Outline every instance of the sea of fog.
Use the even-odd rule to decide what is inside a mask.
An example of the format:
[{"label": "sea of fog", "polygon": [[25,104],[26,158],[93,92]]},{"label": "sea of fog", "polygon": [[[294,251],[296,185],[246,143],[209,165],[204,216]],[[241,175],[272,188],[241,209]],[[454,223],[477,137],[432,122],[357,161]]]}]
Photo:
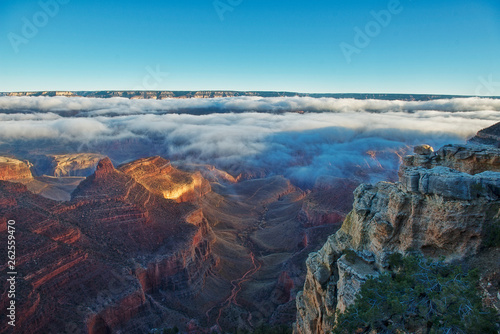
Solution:
[{"label": "sea of fog", "polygon": [[[460,98],[418,102],[297,97],[279,98],[246,97],[203,99],[131,100],[123,98],[102,99],[75,97],[0,97],[0,154],[22,155],[24,159],[31,154],[89,152],[101,153],[110,156],[117,164],[145,156],[160,155],[177,162],[210,164],[234,173],[250,169],[259,170],[263,173],[283,175],[300,184],[312,184],[319,176],[360,177],[372,181],[394,177],[402,155],[410,152],[413,146],[425,143],[438,148],[444,144],[463,143],[481,129],[500,121],[500,100],[481,98]],[[369,171],[365,176],[360,170]]]}]

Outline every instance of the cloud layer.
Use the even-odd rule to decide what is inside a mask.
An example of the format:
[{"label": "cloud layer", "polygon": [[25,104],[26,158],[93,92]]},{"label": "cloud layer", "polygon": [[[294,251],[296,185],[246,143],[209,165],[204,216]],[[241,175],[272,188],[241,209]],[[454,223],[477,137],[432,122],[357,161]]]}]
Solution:
[{"label": "cloud layer", "polygon": [[500,99],[472,98],[465,98],[445,99],[429,101],[368,100],[301,97],[277,97],[273,98],[253,97],[241,97],[202,99],[133,100],[122,98],[111,98],[107,99],[76,97],[0,97],[0,111],[38,111],[60,113],[74,113],[81,116],[146,114],[151,113],[169,113],[182,112],[195,114],[217,112],[246,112],[250,111],[279,113],[303,111],[316,112],[349,112],[353,111],[382,112],[411,112],[421,110],[433,110],[453,112],[493,110],[500,111]]},{"label": "cloud layer", "polygon": [[[11,148],[42,151],[92,151],[105,154],[120,162],[150,155],[161,155],[172,160],[212,164],[235,173],[250,169],[269,174],[282,174],[301,184],[310,184],[321,175],[364,178],[371,180],[394,176],[399,162],[399,155],[404,154],[414,145],[426,143],[436,146],[464,141],[481,129],[500,121],[500,104],[498,100],[472,98],[418,102],[297,98],[248,98],[165,100],[161,101],[114,99],[25,97],[21,98],[0,98],[0,141]],[[300,110],[317,111],[302,113],[292,112]],[[181,109],[186,113],[173,113]]]}]

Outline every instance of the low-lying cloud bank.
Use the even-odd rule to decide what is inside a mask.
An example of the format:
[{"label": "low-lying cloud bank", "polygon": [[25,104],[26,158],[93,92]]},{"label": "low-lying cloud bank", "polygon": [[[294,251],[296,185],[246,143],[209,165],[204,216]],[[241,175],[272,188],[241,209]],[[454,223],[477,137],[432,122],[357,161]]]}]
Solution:
[{"label": "low-lying cloud bank", "polygon": [[250,111],[279,113],[303,111],[316,112],[364,112],[411,112],[421,110],[433,110],[453,112],[491,110],[500,112],[500,99],[476,98],[465,98],[445,99],[429,101],[368,100],[303,97],[277,97],[273,98],[253,97],[242,97],[198,99],[134,100],[123,98],[111,98],[107,99],[76,97],[0,97],[0,112],[13,111],[37,111],[59,113],[74,113],[81,116],[116,115],[124,115],[156,113],[174,113],[179,112],[195,114],[217,112],[246,112]]},{"label": "low-lying cloud bank", "polygon": [[[459,99],[417,102],[299,98],[243,98],[168,100],[161,101],[112,99],[8,97],[0,99],[0,142],[12,152],[25,151],[69,153],[75,151],[92,151],[108,155],[119,163],[145,156],[158,155],[177,161],[211,164],[234,173],[249,170],[257,170],[267,174],[282,174],[301,184],[309,185],[322,175],[356,178],[372,181],[394,176],[399,162],[399,156],[404,154],[414,145],[427,143],[437,147],[449,143],[463,142],[481,129],[500,121],[500,101],[488,99]],[[200,115],[173,112],[185,108],[212,110],[216,113]],[[324,111],[303,113],[291,112],[299,110]],[[67,111],[79,111],[73,115]],[[18,110],[31,110],[23,113]]]}]

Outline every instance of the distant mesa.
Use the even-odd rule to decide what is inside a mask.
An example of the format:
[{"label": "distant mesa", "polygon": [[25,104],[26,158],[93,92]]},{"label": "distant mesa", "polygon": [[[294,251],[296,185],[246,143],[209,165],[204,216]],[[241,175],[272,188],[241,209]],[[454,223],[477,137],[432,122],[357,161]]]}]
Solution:
[{"label": "distant mesa", "polygon": [[136,91],[50,91],[28,92],[8,92],[0,93],[0,96],[41,96],[56,97],[54,96],[105,98],[119,97],[131,99],[148,99],[159,100],[177,98],[181,99],[192,98],[215,98],[238,97],[244,96],[251,97],[294,97],[335,98],[369,99],[392,100],[417,101],[426,101],[459,97],[467,97],[469,96],[447,95],[400,94],[378,94],[368,93],[364,94],[354,93],[334,93],[322,94],[274,91],[145,91],[140,90]]},{"label": "distant mesa", "polygon": [[28,162],[21,161],[13,158],[4,157],[0,157],[0,180],[8,181],[25,180],[30,180],[33,178],[32,174],[30,170],[31,164]]},{"label": "distant mesa", "polygon": [[74,154],[60,154],[34,155],[27,157],[33,164],[32,169],[35,175],[40,176],[44,175],[56,177],[86,177],[90,175],[94,172],[98,162],[106,156],[94,153],[78,153]]},{"label": "distant mesa", "polygon": [[119,170],[133,178],[151,192],[161,195],[165,198],[181,202],[189,201],[200,197],[211,191],[209,182],[202,176],[200,172],[190,173],[179,170],[173,167],[169,161],[163,158],[156,156],[157,157],[146,158],[137,160],[119,167]]}]

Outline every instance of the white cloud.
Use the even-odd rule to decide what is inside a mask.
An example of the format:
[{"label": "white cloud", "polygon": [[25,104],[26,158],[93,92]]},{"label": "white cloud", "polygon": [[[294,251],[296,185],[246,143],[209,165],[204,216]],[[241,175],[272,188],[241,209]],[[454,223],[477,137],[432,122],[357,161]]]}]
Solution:
[{"label": "white cloud", "polygon": [[[284,174],[301,182],[312,181],[322,175],[352,177],[359,166],[370,167],[377,173],[381,174],[380,165],[391,174],[397,166],[398,159],[394,151],[405,151],[409,146],[425,143],[438,146],[451,142],[461,142],[472,136],[479,130],[500,121],[500,101],[488,99],[459,99],[425,102],[418,102],[297,98],[247,98],[172,100],[163,101],[115,99],[45,98],[0,98],[0,141],[22,146],[25,140],[50,140],[43,145],[53,145],[76,144],[87,150],[93,150],[123,160],[135,159],[139,155],[162,155],[167,158],[214,164],[222,168],[237,171],[248,167],[263,169],[270,173]],[[220,112],[201,115],[164,112],[188,108],[191,113],[199,112],[200,108],[210,110],[217,107]],[[285,110],[333,110],[333,112],[307,112],[303,115]],[[366,153],[371,150],[377,152],[377,162]],[[6,113],[21,109],[32,110],[28,113]],[[225,112],[229,110],[240,111],[240,113]],[[78,111],[76,115],[71,115],[70,111]],[[115,152],[118,144],[120,155]]]},{"label": "white cloud", "polygon": [[42,111],[59,113],[64,112],[79,112],[92,115],[123,115],[151,113],[182,112],[196,113],[217,110],[225,112],[245,112],[250,111],[265,112],[314,111],[347,112],[354,111],[370,111],[374,112],[432,110],[455,112],[466,111],[480,111],[487,110],[500,111],[500,100],[474,97],[436,100],[430,101],[408,101],[366,100],[304,97],[277,97],[273,98],[251,97],[218,98],[208,99],[178,99],[156,100],[132,100],[124,98],[111,98],[107,99],[75,97],[0,97],[0,110]]}]

